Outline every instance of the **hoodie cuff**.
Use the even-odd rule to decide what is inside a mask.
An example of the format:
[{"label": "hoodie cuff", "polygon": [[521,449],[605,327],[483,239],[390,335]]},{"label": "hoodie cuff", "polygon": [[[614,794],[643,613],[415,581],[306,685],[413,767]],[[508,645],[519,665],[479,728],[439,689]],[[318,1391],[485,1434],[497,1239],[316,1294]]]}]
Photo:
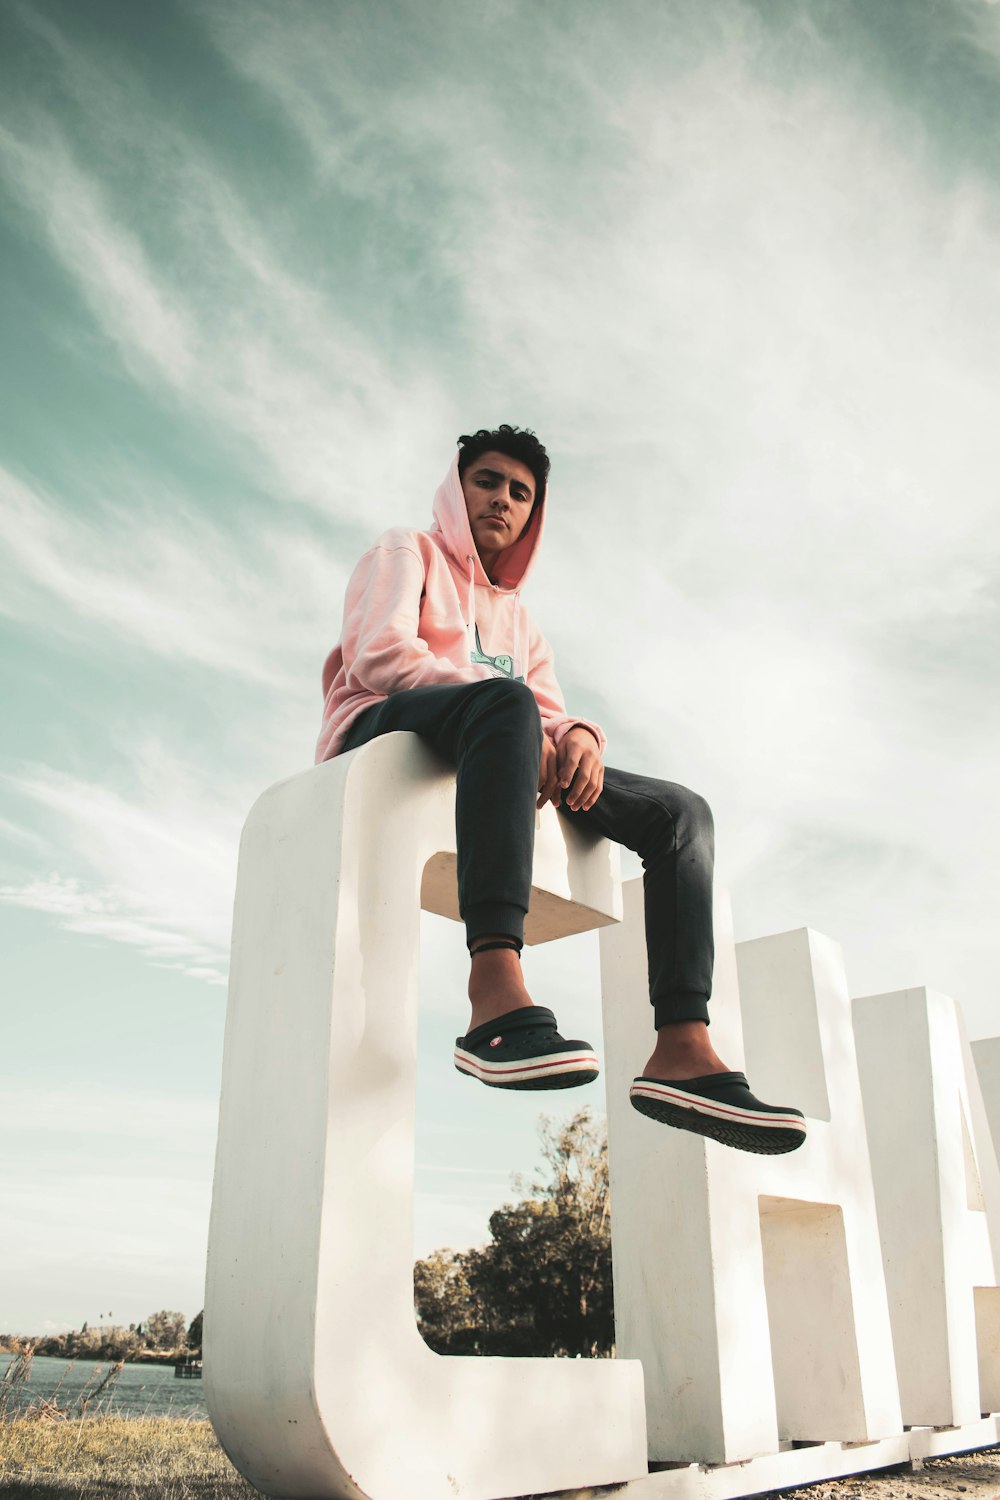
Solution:
[{"label": "hoodie cuff", "polygon": [[600,727],[594,723],[580,718],[568,718],[559,722],[548,731],[557,748],[561,741],[570,730],[577,727],[582,727],[591,733],[597,741],[600,752],[603,757],[606,746],[606,737]]}]

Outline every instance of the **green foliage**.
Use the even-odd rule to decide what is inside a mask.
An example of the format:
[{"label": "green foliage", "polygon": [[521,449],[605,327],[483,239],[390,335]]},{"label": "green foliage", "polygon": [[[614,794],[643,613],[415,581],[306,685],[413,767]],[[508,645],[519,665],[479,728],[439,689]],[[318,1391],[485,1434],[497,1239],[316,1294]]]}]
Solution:
[{"label": "green foliage", "polygon": [[162,1310],[152,1314],[145,1321],[145,1341],[147,1348],[153,1350],[168,1351],[179,1350],[184,1346],[186,1322],[182,1312]]},{"label": "green foliage", "polygon": [[583,1109],[561,1127],[544,1117],[539,1127],[546,1174],[529,1185],[531,1195],[497,1209],[490,1218],[491,1243],[484,1248],[462,1252],[439,1251],[414,1266],[415,1300],[420,1330],[428,1345],[439,1353],[543,1356],[611,1354],[614,1340],[606,1128]]},{"label": "green foliage", "polygon": [[200,1350],[203,1338],[203,1311],[199,1311],[192,1320],[187,1332],[186,1343],[189,1350]]},{"label": "green foliage", "polygon": [[469,1354],[485,1352],[480,1345],[482,1311],[474,1301],[466,1270],[469,1255],[439,1249],[425,1260],[417,1261],[414,1268],[415,1303],[418,1310],[420,1331],[431,1348],[440,1353]]},{"label": "green foliage", "polygon": [[31,1341],[35,1353],[72,1360],[77,1358],[113,1361],[131,1360],[155,1353],[162,1357],[187,1352],[192,1345],[185,1344],[185,1319],[182,1313],[164,1310],[151,1315],[144,1325],[124,1327],[120,1325],[100,1323],[96,1326],[85,1322],[80,1330],[54,1335]]},{"label": "green foliage", "polygon": [[126,1329],[119,1325],[105,1325],[93,1326],[85,1323],[80,1330],[46,1337],[34,1342],[34,1351],[40,1355],[50,1355],[71,1360],[76,1358],[114,1361],[131,1359],[144,1348],[144,1340],[134,1328]]}]

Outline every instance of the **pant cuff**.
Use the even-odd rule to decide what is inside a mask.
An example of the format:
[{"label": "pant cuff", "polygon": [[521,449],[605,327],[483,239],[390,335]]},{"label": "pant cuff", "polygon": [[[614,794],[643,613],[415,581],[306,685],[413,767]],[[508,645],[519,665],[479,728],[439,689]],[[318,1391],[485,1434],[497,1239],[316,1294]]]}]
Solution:
[{"label": "pant cuff", "polygon": [[467,945],[487,934],[509,937],[523,945],[523,936],[525,912],[517,906],[506,903],[483,903],[467,909],[463,914],[467,937]]},{"label": "pant cuff", "polygon": [[653,1000],[654,1024],[656,1029],[672,1022],[692,1020],[700,1020],[709,1025],[708,997],[702,993],[691,991],[676,991],[667,996]]}]

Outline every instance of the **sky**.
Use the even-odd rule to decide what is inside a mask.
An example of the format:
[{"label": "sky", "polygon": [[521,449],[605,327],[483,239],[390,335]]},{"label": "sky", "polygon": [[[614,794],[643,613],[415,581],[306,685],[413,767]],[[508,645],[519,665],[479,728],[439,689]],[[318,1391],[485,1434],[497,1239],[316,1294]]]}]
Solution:
[{"label": "sky", "polygon": [[[312,764],[324,655],[339,637],[343,588],[359,555],[389,525],[424,526],[459,433],[508,421],[537,430],[553,458],[545,547],[526,600],[551,641],[568,706],[605,726],[610,763],[689,784],[711,801],[739,939],[810,925],[841,942],[854,995],[928,984],[958,999],[973,1037],[997,1034],[998,805],[1000,218],[1000,7],[978,0],[487,0],[483,2],[12,0],[0,8],[0,934],[3,1249],[0,1253],[0,1330],[33,1333],[201,1307],[237,846],[242,820],[263,788]],[[483,1242],[489,1213],[536,1164],[539,1100],[498,1096],[453,1073],[450,1048],[466,1017],[461,929],[428,917],[423,934],[415,1252]],[[571,1034],[601,1039],[596,936],[530,952],[525,976]],[[551,1099],[555,1116],[604,1101],[599,1086]]]}]

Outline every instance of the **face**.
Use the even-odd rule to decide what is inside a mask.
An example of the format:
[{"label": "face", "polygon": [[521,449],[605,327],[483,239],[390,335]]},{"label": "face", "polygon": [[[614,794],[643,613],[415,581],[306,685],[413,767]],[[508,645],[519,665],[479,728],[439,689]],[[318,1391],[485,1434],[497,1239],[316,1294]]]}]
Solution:
[{"label": "face", "polygon": [[472,534],[485,569],[489,573],[503,551],[512,546],[522,534],[531,516],[535,495],[535,479],[529,467],[519,460],[498,452],[488,451],[472,462],[461,477]]}]

